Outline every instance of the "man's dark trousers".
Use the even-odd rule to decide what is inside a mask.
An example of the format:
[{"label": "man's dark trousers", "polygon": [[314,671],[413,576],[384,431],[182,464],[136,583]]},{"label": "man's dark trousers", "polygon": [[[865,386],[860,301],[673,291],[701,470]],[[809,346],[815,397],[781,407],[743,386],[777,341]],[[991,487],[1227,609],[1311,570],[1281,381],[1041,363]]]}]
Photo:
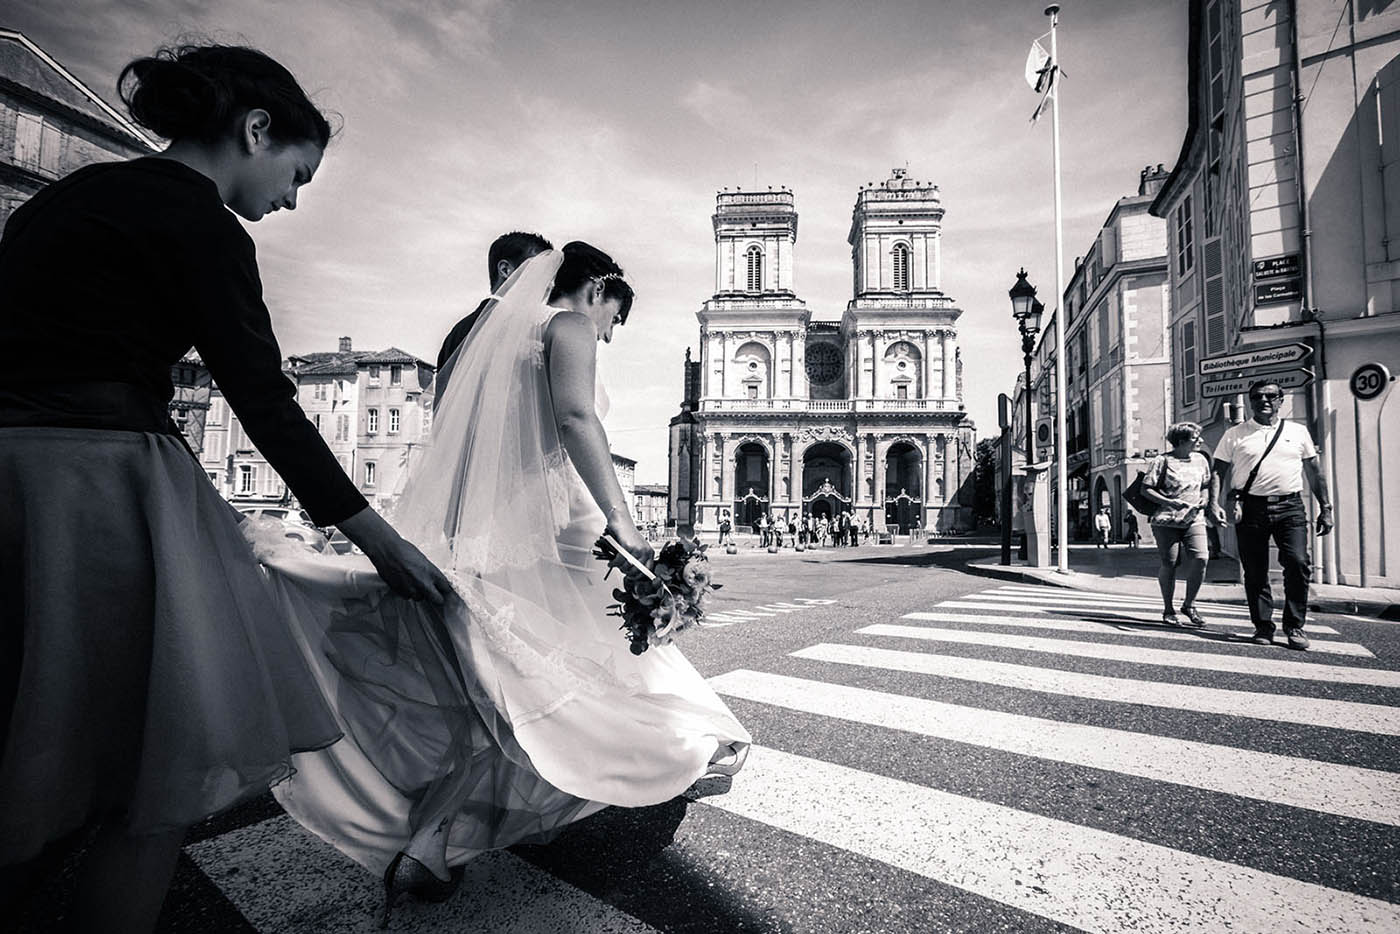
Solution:
[{"label": "man's dark trousers", "polygon": [[1243,496],[1243,517],[1236,527],[1247,601],[1256,633],[1271,636],[1275,629],[1272,619],[1274,601],[1269,580],[1269,541],[1271,537],[1277,546],[1284,576],[1285,596],[1283,627],[1286,633],[1304,629],[1312,568],[1308,546],[1310,529],[1307,514],[1300,495],[1295,493],[1287,496]]}]

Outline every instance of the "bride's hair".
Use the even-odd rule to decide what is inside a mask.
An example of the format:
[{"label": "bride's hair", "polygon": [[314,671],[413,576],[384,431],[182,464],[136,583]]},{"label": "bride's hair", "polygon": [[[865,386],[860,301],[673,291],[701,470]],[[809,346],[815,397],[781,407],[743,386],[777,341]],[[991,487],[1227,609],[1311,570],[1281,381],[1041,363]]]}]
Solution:
[{"label": "bride's hair", "polygon": [[134,120],[159,136],[170,140],[189,139],[213,143],[229,132],[235,120],[253,108],[266,110],[271,117],[270,132],[281,143],[311,141],[324,148],[333,133],[328,120],[310,101],[294,76],[282,65],[261,51],[248,47],[220,45],[181,45],[159,49],[153,56],[139,58],[126,65],[118,80],[118,92]]},{"label": "bride's hair", "polygon": [[607,254],[584,241],[572,241],[562,247],[563,259],[555,278],[548,302],[553,302],[562,296],[572,294],[591,280],[601,280],[603,288],[603,299],[619,301],[619,323],[625,324],[635,295],[634,291],[623,277],[623,269]]}]

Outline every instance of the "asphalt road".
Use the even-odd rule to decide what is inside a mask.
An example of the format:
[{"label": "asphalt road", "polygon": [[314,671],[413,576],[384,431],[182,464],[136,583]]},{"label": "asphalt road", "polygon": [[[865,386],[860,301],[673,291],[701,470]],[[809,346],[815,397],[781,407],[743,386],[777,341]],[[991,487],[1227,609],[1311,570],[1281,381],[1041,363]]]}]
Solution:
[{"label": "asphalt road", "polygon": [[[461,890],[443,905],[401,904],[391,928],[423,932],[808,932],[1275,931],[1392,932],[1400,923],[1400,624],[1343,616],[1313,616],[1311,652],[1248,645],[1249,624],[1240,607],[1203,606],[1210,627],[1201,633],[1163,627],[1151,602],[1001,582],[968,574],[962,565],[991,545],[714,555],[715,577],[726,585],[711,611],[713,626],[684,638],[684,651],[752,732],[756,745],[748,765],[733,781],[709,779],[663,806],[606,810],[579,823],[549,846],[520,846],[472,862]],[[194,829],[160,923],[163,932],[368,932],[379,901],[378,881],[291,822],[268,796]],[[36,895],[19,929],[55,931],[72,867],[65,864]]]}]

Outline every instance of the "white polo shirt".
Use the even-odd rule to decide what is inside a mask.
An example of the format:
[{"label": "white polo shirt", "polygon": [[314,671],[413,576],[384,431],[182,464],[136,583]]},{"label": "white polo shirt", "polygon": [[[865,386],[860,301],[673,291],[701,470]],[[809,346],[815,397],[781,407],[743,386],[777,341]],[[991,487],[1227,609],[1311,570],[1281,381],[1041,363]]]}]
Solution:
[{"label": "white polo shirt", "polygon": [[[1289,494],[1303,491],[1305,483],[1302,467],[1303,460],[1317,457],[1317,451],[1309,432],[1298,423],[1283,420],[1280,438],[1262,464],[1248,493],[1260,496]],[[1213,454],[1214,459],[1231,463],[1231,486],[1237,490],[1241,488],[1260,459],[1279,424],[1265,426],[1252,418],[1228,429],[1222,437]]]}]

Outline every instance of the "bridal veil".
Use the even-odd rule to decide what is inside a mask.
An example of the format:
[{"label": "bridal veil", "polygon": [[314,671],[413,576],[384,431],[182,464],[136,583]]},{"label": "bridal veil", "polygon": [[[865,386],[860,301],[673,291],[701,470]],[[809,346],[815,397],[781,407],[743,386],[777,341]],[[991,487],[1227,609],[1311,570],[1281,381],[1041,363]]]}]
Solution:
[{"label": "bridal veil", "polygon": [[606,607],[613,602],[605,565],[590,554],[606,523],[560,443],[554,422],[544,343],[548,321],[560,311],[546,302],[563,256],[551,250],[518,267],[449,362],[453,375],[434,417],[431,446],[417,455],[389,519],[452,578],[457,593],[443,608],[405,600],[390,593],[364,558],[311,555],[268,542],[255,543],[302,649],[347,738],[326,750],[295,756],[295,775],[273,790],[294,818],[373,871],[380,871],[418,828],[420,803],[447,780],[461,790],[449,832],[448,861],[457,864],[487,849],[548,839],[569,823],[606,805],[642,806],[671,799],[704,774],[719,749],[743,750],[750,737],[674,644],[634,656]]}]

